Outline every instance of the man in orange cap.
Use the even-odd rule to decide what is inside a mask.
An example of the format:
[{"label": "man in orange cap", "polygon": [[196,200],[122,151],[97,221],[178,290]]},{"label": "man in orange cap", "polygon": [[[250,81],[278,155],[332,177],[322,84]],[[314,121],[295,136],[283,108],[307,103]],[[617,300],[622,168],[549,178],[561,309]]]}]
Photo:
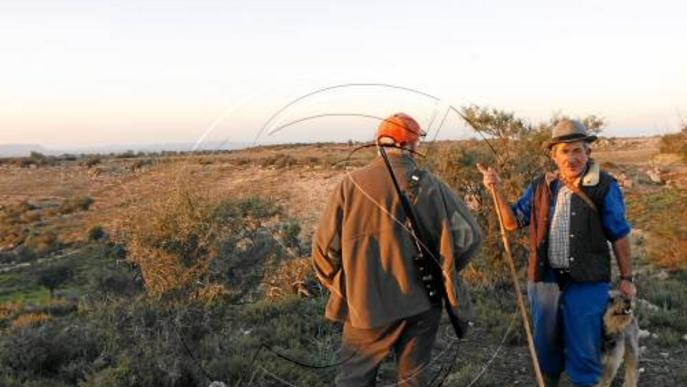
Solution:
[{"label": "man in orange cap", "polygon": [[[380,156],[364,167],[349,174],[339,183],[323,214],[313,241],[312,258],[318,278],[331,292],[324,317],[344,324],[342,338],[342,358],[344,362],[336,379],[336,386],[374,386],[378,367],[391,350],[395,353],[399,386],[423,386],[442,309],[431,301],[417,273],[413,259],[418,256],[418,248],[408,225],[401,197],[395,189],[384,159]],[[481,240],[479,228],[463,202],[440,179],[417,167],[412,155],[423,132],[415,120],[406,114],[398,113],[384,120],[378,127],[376,139],[378,147],[384,147],[388,155],[389,164],[425,238],[424,242],[443,272],[443,283],[451,308],[461,313],[467,299],[460,293],[459,272],[474,254]]]}]

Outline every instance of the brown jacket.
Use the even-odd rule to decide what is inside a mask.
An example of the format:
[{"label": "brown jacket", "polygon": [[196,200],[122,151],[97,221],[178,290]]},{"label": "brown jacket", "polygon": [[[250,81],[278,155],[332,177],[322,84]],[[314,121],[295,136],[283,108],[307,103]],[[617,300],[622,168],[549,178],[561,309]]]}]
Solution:
[{"label": "brown jacket", "polygon": [[[430,303],[415,274],[412,258],[418,252],[409,233],[402,224],[405,218],[402,206],[382,158],[378,157],[365,167],[349,174],[340,182],[323,214],[313,241],[312,258],[318,278],[331,292],[325,315],[328,319],[349,323],[356,328],[373,328],[429,310]],[[475,252],[481,240],[479,228],[462,201],[439,179],[429,173],[418,170],[412,157],[389,154],[391,163],[400,185],[413,205],[416,216],[432,250],[438,252],[451,304],[458,312],[464,300],[458,298],[458,271],[464,267]],[[413,172],[421,177],[419,181],[409,186],[408,181]]]}]

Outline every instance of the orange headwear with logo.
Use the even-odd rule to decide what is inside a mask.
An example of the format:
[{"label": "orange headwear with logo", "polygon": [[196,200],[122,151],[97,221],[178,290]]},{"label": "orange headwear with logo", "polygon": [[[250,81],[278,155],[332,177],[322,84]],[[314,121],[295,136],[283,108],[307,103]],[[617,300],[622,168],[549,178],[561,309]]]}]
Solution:
[{"label": "orange headwear with logo", "polygon": [[418,123],[410,116],[404,113],[397,113],[383,120],[380,124],[377,131],[376,140],[378,140],[383,137],[388,137],[393,139],[395,143],[402,147],[416,143],[419,137],[426,135],[421,129]]}]

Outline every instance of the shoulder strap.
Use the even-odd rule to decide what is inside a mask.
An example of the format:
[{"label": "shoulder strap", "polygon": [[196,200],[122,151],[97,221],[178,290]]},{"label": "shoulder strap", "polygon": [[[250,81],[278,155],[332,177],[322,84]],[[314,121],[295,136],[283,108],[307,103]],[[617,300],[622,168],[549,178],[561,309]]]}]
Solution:
[{"label": "shoulder strap", "polygon": [[598,213],[598,209],[597,207],[590,197],[582,190],[577,185],[564,182],[567,188],[568,188],[581,199],[596,213]]}]

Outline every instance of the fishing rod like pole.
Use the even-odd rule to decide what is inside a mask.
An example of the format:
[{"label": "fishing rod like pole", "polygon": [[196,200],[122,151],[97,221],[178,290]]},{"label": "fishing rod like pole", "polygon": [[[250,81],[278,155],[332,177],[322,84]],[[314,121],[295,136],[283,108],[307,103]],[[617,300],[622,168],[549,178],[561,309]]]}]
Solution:
[{"label": "fishing rod like pole", "polygon": [[[503,217],[497,196],[495,185],[489,185],[488,188],[492,197],[500,228],[500,232],[513,284],[518,308],[520,312],[526,334],[529,352],[531,357],[537,383],[539,387],[545,387],[535,347],[534,346],[533,337],[526,309],[524,302],[514,261],[511,251],[509,242],[504,224]],[[486,170],[478,163],[477,167],[481,172]]]}]

